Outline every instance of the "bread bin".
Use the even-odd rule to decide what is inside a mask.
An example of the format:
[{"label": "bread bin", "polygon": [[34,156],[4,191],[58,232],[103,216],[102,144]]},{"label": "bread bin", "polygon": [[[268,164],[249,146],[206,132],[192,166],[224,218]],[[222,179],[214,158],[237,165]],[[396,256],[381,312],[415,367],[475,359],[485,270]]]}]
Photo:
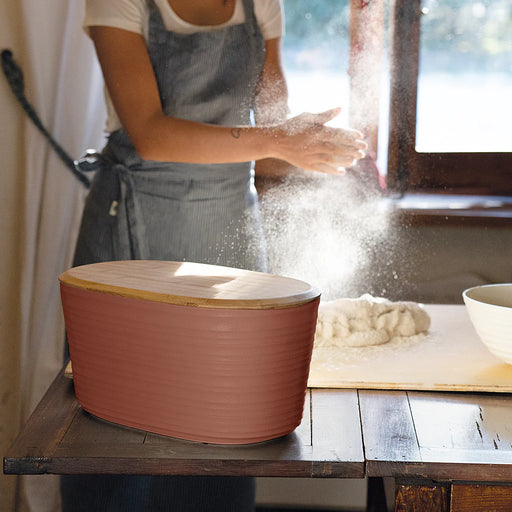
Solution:
[{"label": "bread bin", "polygon": [[245,444],[259,442],[282,436],[294,430],[301,421],[313,344],[320,293],[306,282],[280,276],[231,268],[196,263],[135,260],[99,263],[72,268],[59,276],[63,309],[73,370],[75,393],[83,409],[100,418],[126,426],[192,441],[222,444]]}]

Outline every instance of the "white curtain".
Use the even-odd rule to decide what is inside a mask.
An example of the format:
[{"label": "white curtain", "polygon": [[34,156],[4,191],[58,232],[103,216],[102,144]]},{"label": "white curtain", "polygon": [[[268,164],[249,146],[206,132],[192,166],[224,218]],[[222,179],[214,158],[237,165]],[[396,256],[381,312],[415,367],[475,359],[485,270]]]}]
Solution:
[{"label": "white curtain", "polygon": [[[21,207],[23,249],[22,254],[20,366],[19,370],[21,423],[25,422],[63,364],[64,327],[59,296],[58,275],[70,266],[86,190],[67,169],[41,134],[27,118],[23,147],[25,156],[23,203]],[[104,142],[103,127],[105,118],[101,74],[94,55],[93,46],[81,29],[84,5],[83,0],[20,0],[24,37],[24,59],[18,61],[23,65],[26,85],[26,93],[46,127],[73,158],[78,158],[90,147],[101,149]],[[16,498],[16,512],[43,512],[60,510],[57,477],[47,476],[21,477]]]}]

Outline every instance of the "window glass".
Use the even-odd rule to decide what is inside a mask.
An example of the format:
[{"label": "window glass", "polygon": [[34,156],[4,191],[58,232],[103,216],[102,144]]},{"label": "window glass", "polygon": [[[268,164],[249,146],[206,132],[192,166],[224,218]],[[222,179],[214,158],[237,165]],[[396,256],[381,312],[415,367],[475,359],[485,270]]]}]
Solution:
[{"label": "window glass", "polygon": [[512,0],[423,0],[422,5],[417,114],[416,147],[417,152],[507,152],[512,150]]},{"label": "window glass", "polygon": [[289,107],[293,115],[306,111],[317,112],[340,106],[343,110],[338,119],[330,123],[337,126],[348,125],[349,97],[349,80],[348,73],[349,51],[349,33],[350,13],[349,0],[284,0],[286,31],[283,43],[283,60],[289,91]]}]

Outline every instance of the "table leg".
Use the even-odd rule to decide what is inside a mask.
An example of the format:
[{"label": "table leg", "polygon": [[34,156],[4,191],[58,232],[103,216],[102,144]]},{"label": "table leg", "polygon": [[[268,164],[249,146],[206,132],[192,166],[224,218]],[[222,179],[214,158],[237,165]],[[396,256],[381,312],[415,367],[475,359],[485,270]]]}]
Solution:
[{"label": "table leg", "polygon": [[367,503],[366,512],[386,512],[388,511],[387,507],[384,484],[382,477],[368,477],[367,486]]}]

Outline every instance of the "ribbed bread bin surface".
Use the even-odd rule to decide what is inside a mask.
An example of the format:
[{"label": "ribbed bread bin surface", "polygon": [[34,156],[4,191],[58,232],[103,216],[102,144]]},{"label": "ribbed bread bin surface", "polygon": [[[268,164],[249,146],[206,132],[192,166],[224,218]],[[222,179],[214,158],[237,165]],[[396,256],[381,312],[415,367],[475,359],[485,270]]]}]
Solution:
[{"label": "ribbed bread bin surface", "polygon": [[60,276],[62,300],[77,399],[85,410],[101,418],[127,426],[194,441],[227,444],[243,444],[263,441],[284,435],[294,430],[301,421],[317,316],[319,293],[307,283],[274,275],[193,263],[149,261],[123,261],[101,263],[72,268]]}]

